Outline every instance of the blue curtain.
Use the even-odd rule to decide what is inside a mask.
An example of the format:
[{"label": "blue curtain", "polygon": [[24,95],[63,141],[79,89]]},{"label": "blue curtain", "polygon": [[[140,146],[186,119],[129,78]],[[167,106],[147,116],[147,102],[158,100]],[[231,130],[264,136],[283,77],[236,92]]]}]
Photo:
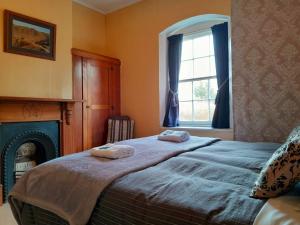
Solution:
[{"label": "blue curtain", "polygon": [[164,127],[172,127],[179,126],[179,109],[178,92],[179,70],[180,70],[181,56],[182,45],[183,35],[181,34],[177,34],[179,35],[175,35],[168,37],[168,60],[169,82],[169,91],[167,100],[166,111],[163,124]]},{"label": "blue curtain", "polygon": [[216,106],[213,118],[212,125],[213,128],[229,128],[230,126],[229,98],[229,64],[228,41],[228,22],[216,25],[212,27],[213,40],[214,44],[215,57],[216,67],[216,72],[218,87],[218,91],[215,102]]}]

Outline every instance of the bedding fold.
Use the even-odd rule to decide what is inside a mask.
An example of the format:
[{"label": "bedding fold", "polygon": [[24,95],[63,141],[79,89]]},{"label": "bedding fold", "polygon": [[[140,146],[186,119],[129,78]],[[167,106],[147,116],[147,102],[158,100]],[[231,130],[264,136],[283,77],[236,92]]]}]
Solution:
[{"label": "bedding fold", "polygon": [[19,204],[19,200],[25,203],[31,204],[54,213],[69,222],[70,225],[83,225],[87,224],[98,198],[104,189],[114,181],[119,178],[130,173],[144,169],[155,165],[181,153],[194,150],[201,147],[207,146],[219,140],[215,138],[191,137],[188,141],[181,143],[163,142],[158,140],[157,136],[123,141],[116,144],[129,145],[135,148],[135,154],[128,158],[113,160],[102,158],[94,157],[89,154],[91,150],[59,158],[48,162],[34,168],[23,175],[21,179],[17,182],[9,195],[9,201],[14,215],[18,223],[21,224],[20,219],[22,206]]}]

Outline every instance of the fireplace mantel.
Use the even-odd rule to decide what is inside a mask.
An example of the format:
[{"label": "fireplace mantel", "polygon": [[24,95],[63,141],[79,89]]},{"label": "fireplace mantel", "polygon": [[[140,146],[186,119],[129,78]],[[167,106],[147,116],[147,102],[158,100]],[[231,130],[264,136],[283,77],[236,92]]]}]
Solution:
[{"label": "fireplace mantel", "polygon": [[[48,110],[56,107],[56,108],[60,105],[62,109],[60,110],[65,112],[65,116],[67,125],[70,125],[71,121],[73,104],[76,102],[84,102],[81,100],[68,99],[50,98],[42,98],[22,97],[4,96],[0,96],[0,122],[21,122],[20,119],[24,121],[43,121],[48,120],[57,119],[57,115],[50,115],[54,111]],[[13,112],[7,112],[7,110],[11,110],[10,107],[5,108],[1,107],[1,103],[3,103],[7,106],[12,106],[11,102],[15,106]],[[22,116],[17,116],[17,118],[12,115],[15,113],[19,114],[22,113]],[[16,107],[18,108],[22,107],[22,110],[19,109],[19,113],[15,111]],[[59,113],[58,110],[53,110],[57,113]],[[51,117],[54,116],[55,118]]]},{"label": "fireplace mantel", "polygon": [[68,103],[83,102],[83,100],[66,99],[54,98],[39,98],[27,97],[23,97],[5,96],[0,96],[0,102],[3,101],[15,101],[32,102],[53,102]]},{"label": "fireplace mantel", "polygon": [[74,152],[73,139],[77,138],[73,136],[73,126],[74,118],[72,118],[74,103],[79,102],[85,102],[82,100],[67,99],[51,98],[43,98],[21,97],[4,96],[0,96],[0,123],[23,122],[53,121],[60,121],[60,145],[61,155],[68,154]]},{"label": "fireplace mantel", "polygon": [[[61,156],[68,154],[75,153],[76,151],[76,147],[74,144],[74,140],[79,137],[74,134],[75,124],[79,122],[74,118],[72,116],[75,102],[85,102],[82,100],[67,99],[51,98],[42,98],[20,97],[4,96],[0,96],[0,126],[5,125],[8,123],[29,122],[56,121],[59,123],[59,148]],[[0,180],[0,207],[2,202],[2,185]]]}]

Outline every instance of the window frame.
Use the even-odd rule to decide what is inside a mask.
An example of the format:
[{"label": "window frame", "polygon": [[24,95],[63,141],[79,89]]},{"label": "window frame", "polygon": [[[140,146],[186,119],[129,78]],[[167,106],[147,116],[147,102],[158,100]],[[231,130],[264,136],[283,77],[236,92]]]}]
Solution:
[{"label": "window frame", "polygon": [[159,120],[158,122],[161,129],[165,129],[163,122],[166,114],[169,89],[169,85],[168,64],[168,37],[176,34],[180,34],[191,33],[195,31],[201,30],[208,29],[215,25],[226,22],[228,22],[228,32],[229,64],[229,89],[230,111],[230,129],[217,129],[212,127],[192,126],[176,126],[172,129],[183,129],[192,131],[196,130],[203,131],[212,130],[223,133],[232,132],[233,123],[232,96],[232,70],[231,29],[231,17],[227,15],[219,14],[202,14],[183,19],[170,25],[170,26],[164,28],[158,35],[159,55],[158,53],[159,69],[158,73],[159,87],[158,103],[159,105]]},{"label": "window frame", "polygon": [[[191,33],[184,33],[183,40],[183,41],[192,40],[201,37],[209,35],[212,35],[212,32],[210,28],[202,29],[195,31]],[[211,127],[212,125],[212,120],[213,118],[208,118],[211,120],[205,121],[193,121],[195,120],[189,121],[181,121],[179,116],[179,126],[198,127]],[[209,80],[212,79],[217,79],[216,75],[212,76],[210,76],[193,78],[181,80],[178,81],[178,84],[188,82],[192,82],[192,86],[194,81],[198,81],[207,80],[208,82],[208,94],[209,92],[210,88],[210,84]],[[204,56],[183,60],[184,61],[193,60],[193,61],[197,59],[210,57],[215,56],[210,54],[211,55]],[[179,102],[179,108],[180,106],[180,102],[187,102],[202,101],[200,100],[194,100],[192,96],[192,100],[180,101]],[[204,100],[210,101],[214,101],[216,99],[210,99],[209,96],[210,98],[209,94],[207,99]],[[192,103],[192,114],[194,118],[194,106]],[[211,109],[212,108],[208,107],[209,113],[209,117],[210,117]],[[193,90],[193,85],[192,88]]]}]

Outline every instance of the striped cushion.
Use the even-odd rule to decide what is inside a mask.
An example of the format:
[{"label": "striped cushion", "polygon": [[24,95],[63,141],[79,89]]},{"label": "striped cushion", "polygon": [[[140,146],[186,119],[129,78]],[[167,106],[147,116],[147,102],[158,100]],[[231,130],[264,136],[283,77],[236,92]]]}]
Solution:
[{"label": "striped cushion", "polygon": [[113,143],[119,141],[130,139],[134,138],[133,137],[134,120],[128,118],[126,119],[109,119],[108,122],[108,128],[107,143]]}]

